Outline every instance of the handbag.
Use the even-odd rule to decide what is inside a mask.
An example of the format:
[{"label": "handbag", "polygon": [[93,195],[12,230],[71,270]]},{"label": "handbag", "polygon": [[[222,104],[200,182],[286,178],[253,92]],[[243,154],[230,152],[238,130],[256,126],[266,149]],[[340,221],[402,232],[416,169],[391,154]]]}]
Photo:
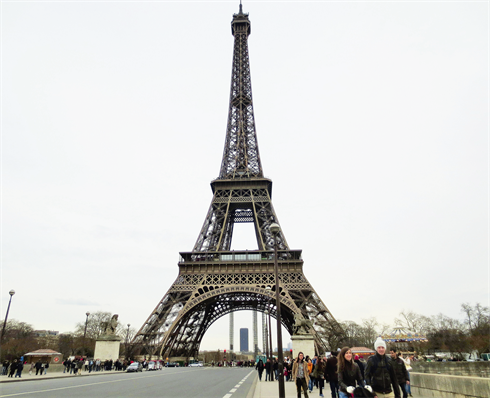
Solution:
[{"label": "handbag", "polygon": [[363,387],[362,387],[359,386],[354,389],[353,396],[355,398],[373,398],[374,396],[374,394],[370,392],[366,389]]}]

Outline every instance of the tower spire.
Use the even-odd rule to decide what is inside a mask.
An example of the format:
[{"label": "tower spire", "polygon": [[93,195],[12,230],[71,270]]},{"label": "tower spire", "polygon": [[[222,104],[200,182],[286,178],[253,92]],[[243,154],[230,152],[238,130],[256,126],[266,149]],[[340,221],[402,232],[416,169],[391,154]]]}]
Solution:
[{"label": "tower spire", "polygon": [[247,14],[243,14],[241,2],[240,4],[239,13],[234,15],[231,23],[232,33],[235,39],[234,44],[232,72],[228,118],[225,144],[219,179],[234,179],[263,177],[255,128],[248,46],[248,37],[251,32],[251,24]]}]

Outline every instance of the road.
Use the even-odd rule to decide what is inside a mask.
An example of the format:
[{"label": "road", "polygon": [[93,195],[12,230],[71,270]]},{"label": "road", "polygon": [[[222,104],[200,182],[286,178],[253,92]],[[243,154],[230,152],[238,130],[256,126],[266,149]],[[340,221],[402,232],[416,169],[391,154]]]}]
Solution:
[{"label": "road", "polygon": [[138,373],[130,373],[108,374],[86,377],[75,377],[6,383],[0,384],[0,398],[7,397],[63,398],[92,397],[108,397],[123,398],[128,397],[147,398],[246,398],[252,386],[256,373],[253,368],[208,368],[166,368],[162,370]]}]

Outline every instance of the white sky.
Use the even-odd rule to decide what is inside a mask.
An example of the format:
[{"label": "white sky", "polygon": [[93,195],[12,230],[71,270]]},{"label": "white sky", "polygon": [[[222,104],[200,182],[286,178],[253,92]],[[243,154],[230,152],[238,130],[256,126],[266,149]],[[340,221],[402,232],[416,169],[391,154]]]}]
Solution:
[{"label": "white sky", "polygon": [[[392,323],[403,309],[426,315],[445,314],[459,319],[461,302],[489,304],[488,164],[489,158],[489,2],[485,1],[438,2],[420,1],[348,1],[290,2],[244,1],[243,10],[251,15],[252,33],[249,40],[255,119],[264,174],[273,180],[273,204],[291,249],[303,249],[304,273],[334,316],[340,321],[376,317],[381,323]],[[111,311],[138,330],[178,275],[178,252],[192,250],[212,198],[209,183],[219,172],[226,130],[233,45],[230,23],[240,1],[163,2],[2,2],[2,248],[1,317],[6,313],[9,289],[16,289],[8,318],[28,322],[36,328],[68,332],[85,319],[85,311]],[[228,348],[228,317],[223,317],[206,334],[201,349]],[[251,225],[238,225],[233,244],[234,249],[256,249]],[[239,327],[251,327],[251,312],[235,316],[235,347],[239,345]]]}]

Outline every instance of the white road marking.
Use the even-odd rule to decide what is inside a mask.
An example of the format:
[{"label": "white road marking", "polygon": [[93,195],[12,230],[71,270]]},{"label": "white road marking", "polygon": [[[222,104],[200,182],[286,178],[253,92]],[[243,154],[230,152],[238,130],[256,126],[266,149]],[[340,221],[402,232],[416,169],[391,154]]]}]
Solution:
[{"label": "white road marking", "polygon": [[241,385],[254,371],[251,371],[248,375],[243,378],[234,388],[230,390],[228,394],[224,395],[223,398],[230,398],[234,392],[238,391],[237,390]]}]

